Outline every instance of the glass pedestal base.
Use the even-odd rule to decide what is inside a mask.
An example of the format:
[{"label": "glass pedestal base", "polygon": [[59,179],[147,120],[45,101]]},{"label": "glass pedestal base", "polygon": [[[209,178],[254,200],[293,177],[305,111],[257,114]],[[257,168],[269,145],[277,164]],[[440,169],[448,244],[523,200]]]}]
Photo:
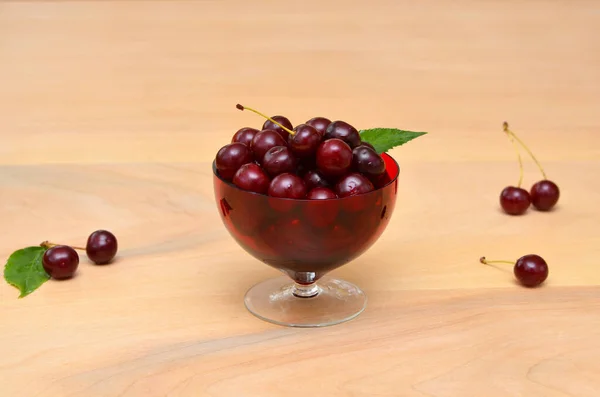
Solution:
[{"label": "glass pedestal base", "polygon": [[366,307],[367,298],[363,291],[355,285],[346,281],[324,276],[314,284],[301,286],[286,276],[266,280],[255,285],[246,293],[244,300],[246,308],[258,318],[279,325],[294,327],[320,327],[338,324],[352,319],[359,315]]}]

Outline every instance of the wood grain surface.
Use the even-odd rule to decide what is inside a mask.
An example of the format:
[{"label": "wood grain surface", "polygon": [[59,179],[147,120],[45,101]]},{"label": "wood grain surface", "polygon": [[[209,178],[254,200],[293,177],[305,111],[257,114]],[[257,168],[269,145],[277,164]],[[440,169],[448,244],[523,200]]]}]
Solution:
[{"label": "wood grain surface", "polygon": [[[320,1],[230,1],[0,1],[0,254],[5,259],[15,250],[47,239],[81,246],[91,231],[105,227],[118,235],[120,246],[118,260],[110,266],[92,266],[84,256],[74,280],[50,281],[22,300],[17,290],[3,282],[0,288],[0,397],[265,397],[269,396],[596,397],[600,394],[600,214],[600,4],[593,1]],[[320,329],[291,329],[256,320],[243,306],[242,297],[250,286],[278,273],[243,253],[221,224],[213,198],[210,161],[239,127],[263,125],[257,116],[234,109],[239,102],[271,114],[285,114],[296,124],[318,115],[345,120],[361,128],[387,126],[426,131],[430,134],[390,152],[401,165],[398,205],[385,234],[367,253],[333,274],[358,284],[370,296],[367,310],[352,322]],[[518,181],[516,157],[501,128],[504,120],[528,143],[562,192],[558,207],[548,214],[532,210],[522,217],[508,217],[498,210],[500,189]],[[514,282],[510,267],[481,266],[479,257],[514,259],[531,252],[547,259],[551,273],[544,287],[526,290]],[[541,178],[533,163],[526,162],[525,187]]]}]

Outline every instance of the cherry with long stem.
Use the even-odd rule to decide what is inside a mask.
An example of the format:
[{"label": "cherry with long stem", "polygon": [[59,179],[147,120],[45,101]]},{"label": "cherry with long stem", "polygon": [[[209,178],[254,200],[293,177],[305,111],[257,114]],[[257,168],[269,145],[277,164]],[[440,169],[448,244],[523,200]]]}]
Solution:
[{"label": "cherry with long stem", "polygon": [[498,264],[508,264],[513,265],[513,272],[518,281],[523,285],[527,287],[535,287],[543,283],[547,278],[549,273],[547,264],[541,256],[533,254],[529,254],[521,257],[515,262],[506,260],[488,260],[483,256],[478,260],[485,265],[500,263]]},{"label": "cherry with long stem", "polygon": [[[531,203],[530,193],[521,187],[524,173],[523,168],[523,161],[518,147],[513,137],[507,133],[508,136],[516,152],[519,165],[519,172],[520,174],[517,186],[508,186],[503,189],[500,195],[500,205],[505,212],[511,215],[520,215],[526,212]],[[507,123],[504,123],[506,132]]]},{"label": "cherry with long stem", "polygon": [[282,125],[282,124],[274,120],[270,117],[256,110],[249,107],[244,106],[240,104],[236,104],[236,108],[242,111],[244,110],[248,110],[272,122],[280,127],[291,135],[295,135],[295,132]]},{"label": "cherry with long stem", "polygon": [[541,211],[548,211],[554,207],[558,201],[560,196],[560,191],[556,183],[548,179],[544,170],[540,163],[532,152],[527,146],[514,132],[510,130],[507,122],[504,122],[503,127],[504,130],[511,138],[516,140],[528,153],[539,169],[543,177],[543,179],[537,182],[531,187],[530,192],[531,202],[535,208]]}]

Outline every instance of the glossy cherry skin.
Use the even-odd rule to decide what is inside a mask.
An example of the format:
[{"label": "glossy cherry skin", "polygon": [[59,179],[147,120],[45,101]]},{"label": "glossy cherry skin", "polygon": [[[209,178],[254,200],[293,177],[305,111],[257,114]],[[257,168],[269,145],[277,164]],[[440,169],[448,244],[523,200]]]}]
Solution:
[{"label": "glossy cherry skin", "polygon": [[354,127],[347,123],[343,121],[333,121],[327,128],[324,135],[324,139],[328,139],[337,138],[342,140],[346,142],[351,148],[355,148],[356,146],[360,145],[361,141],[360,136],[358,132]]},{"label": "glossy cherry skin", "polygon": [[73,277],[79,265],[79,256],[75,250],[71,247],[63,245],[57,245],[46,250],[42,258],[42,264],[44,269],[49,276],[55,279],[67,279]]},{"label": "glossy cherry skin", "polygon": [[306,188],[303,179],[291,173],[285,173],[277,176],[271,181],[268,191],[268,195],[274,197],[296,199],[304,199],[306,196]]},{"label": "glossy cherry skin", "polygon": [[272,148],[278,146],[287,146],[286,140],[283,139],[279,133],[273,130],[266,129],[257,133],[254,137],[252,141],[251,148],[253,152],[254,157],[257,161],[262,163],[262,160],[267,151]]},{"label": "glossy cherry skin", "polygon": [[[289,136],[289,133],[278,125],[269,120],[266,120],[262,128],[264,130],[268,129],[276,131],[286,142]],[[276,121],[290,130],[293,130],[293,126],[289,119],[283,116],[278,115],[270,118]]]},{"label": "glossy cherry skin", "polygon": [[381,156],[368,146],[362,144],[353,149],[353,160],[352,164],[354,169],[360,173],[370,177],[378,177],[385,173],[385,164]]},{"label": "glossy cherry skin", "polygon": [[263,194],[266,194],[269,188],[270,179],[263,169],[255,163],[244,164],[235,174],[232,182],[240,188],[247,191]]},{"label": "glossy cherry skin", "polygon": [[331,123],[332,122],[328,119],[324,117],[314,117],[306,122],[305,124],[307,124],[311,126],[317,130],[322,136],[324,135],[327,128]]},{"label": "glossy cherry skin", "polygon": [[374,190],[374,186],[368,178],[363,175],[359,173],[352,173],[347,175],[346,175],[339,180],[335,186],[335,192],[340,198],[358,195],[370,192]]},{"label": "glossy cherry skin", "polygon": [[326,177],[338,177],[344,175],[349,171],[352,164],[352,150],[349,145],[340,139],[332,138],[321,143],[317,150],[316,157],[316,165],[321,174]]},{"label": "glossy cherry skin", "polygon": [[557,185],[553,182],[549,180],[541,180],[534,184],[530,190],[531,203],[534,207],[540,211],[548,211],[552,209],[558,201],[560,196],[560,191]]},{"label": "glossy cherry skin", "polygon": [[329,187],[330,185],[328,181],[316,170],[311,170],[304,173],[303,179],[305,183],[308,190],[311,190],[318,187]]},{"label": "glossy cherry skin", "polygon": [[227,180],[232,180],[235,173],[242,165],[253,161],[253,156],[252,152],[246,144],[235,142],[237,143],[231,143],[221,148],[218,152],[215,160],[217,169],[221,177]]},{"label": "glossy cherry skin", "polygon": [[118,242],[114,234],[106,230],[97,230],[90,234],[87,241],[86,248],[86,253],[89,259],[98,264],[106,264],[113,260],[116,255],[118,248]]},{"label": "glossy cherry skin", "polygon": [[294,135],[289,135],[288,142],[293,153],[298,157],[309,157],[314,156],[322,140],[322,136],[316,129],[309,125],[305,124],[300,124],[295,129]]},{"label": "glossy cherry skin", "polygon": [[316,187],[311,190],[307,194],[306,198],[312,200],[318,200],[333,199],[337,198],[337,197],[336,193],[332,190],[326,187]]},{"label": "glossy cherry skin", "polygon": [[233,143],[237,142],[242,143],[250,147],[253,139],[255,135],[259,132],[259,130],[252,128],[248,127],[244,127],[240,129],[233,135],[231,143],[232,142]]},{"label": "glossy cherry skin", "polygon": [[531,201],[529,193],[525,190],[521,188],[512,186],[508,186],[502,190],[500,197],[500,204],[503,210],[507,213],[511,215],[520,215],[526,212],[530,205]]},{"label": "glossy cherry skin", "polygon": [[262,167],[272,178],[282,173],[290,173],[295,171],[297,163],[296,159],[289,148],[284,146],[276,146],[268,150],[262,160]]},{"label": "glossy cherry skin", "polygon": [[539,285],[547,279],[549,272],[547,264],[543,258],[534,254],[526,255],[518,259],[514,267],[514,274],[521,284],[527,287],[534,287]]}]

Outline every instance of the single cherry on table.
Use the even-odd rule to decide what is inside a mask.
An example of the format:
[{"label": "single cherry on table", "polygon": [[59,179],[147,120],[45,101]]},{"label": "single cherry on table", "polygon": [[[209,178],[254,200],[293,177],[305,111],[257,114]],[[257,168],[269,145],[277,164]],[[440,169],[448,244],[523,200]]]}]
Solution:
[{"label": "single cherry on table", "polygon": [[480,258],[480,262],[484,264],[504,263],[513,265],[513,272],[517,280],[525,287],[536,287],[543,283],[547,278],[549,274],[548,266],[545,260],[541,256],[534,254],[529,254],[521,257],[515,262],[504,260],[496,260],[490,261],[483,257]]}]

